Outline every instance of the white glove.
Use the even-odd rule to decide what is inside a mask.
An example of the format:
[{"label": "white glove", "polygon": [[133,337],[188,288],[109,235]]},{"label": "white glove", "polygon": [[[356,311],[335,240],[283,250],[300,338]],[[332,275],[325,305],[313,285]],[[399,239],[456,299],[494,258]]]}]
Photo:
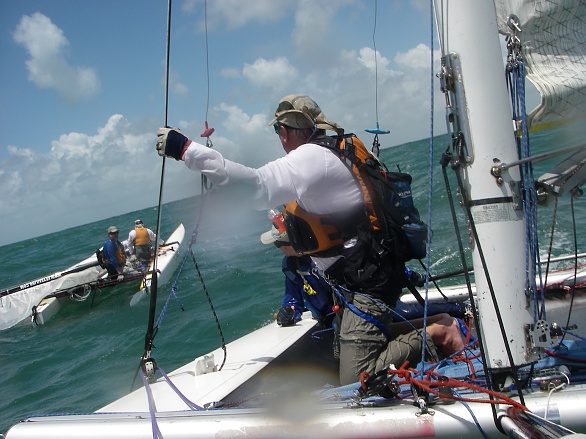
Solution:
[{"label": "white glove", "polygon": [[177,160],[181,160],[185,151],[191,142],[179,129],[173,128],[159,128],[157,138],[157,143],[156,148],[159,155],[175,158]]}]

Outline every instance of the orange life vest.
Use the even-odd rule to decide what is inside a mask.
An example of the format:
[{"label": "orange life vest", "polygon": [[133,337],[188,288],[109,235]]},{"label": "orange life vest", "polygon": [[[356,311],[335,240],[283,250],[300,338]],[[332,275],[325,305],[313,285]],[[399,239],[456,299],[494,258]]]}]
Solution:
[{"label": "orange life vest", "polygon": [[365,222],[367,218],[364,207],[359,208],[353,212],[333,215],[322,215],[307,213],[296,201],[285,204],[283,214],[288,236],[292,246],[298,254],[309,254],[324,257],[340,254],[345,241],[356,236],[359,226]]},{"label": "orange life vest", "polygon": [[116,257],[119,264],[119,265],[123,267],[126,263],[126,255],[125,253],[123,244],[119,241],[117,241],[117,248]]},{"label": "orange life vest", "polygon": [[150,238],[147,229],[144,227],[137,227],[135,228],[136,236],[134,240],[134,245],[137,246],[147,245],[150,244]]}]

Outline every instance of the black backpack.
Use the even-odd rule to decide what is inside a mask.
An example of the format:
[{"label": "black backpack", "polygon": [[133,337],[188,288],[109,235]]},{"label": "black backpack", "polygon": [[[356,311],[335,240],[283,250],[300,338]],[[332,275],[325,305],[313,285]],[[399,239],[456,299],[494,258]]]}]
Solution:
[{"label": "black backpack", "polygon": [[95,253],[96,255],[97,260],[101,268],[106,268],[106,262],[103,255],[103,252],[102,248],[98,248]]},{"label": "black backpack", "polygon": [[388,171],[385,164],[372,154],[354,134],[346,134],[341,136],[329,137],[325,136],[311,141],[319,145],[326,147],[336,153],[343,162],[351,169],[359,184],[364,196],[367,211],[374,235],[384,249],[388,251],[393,259],[400,262],[404,262],[414,259],[421,259],[426,256],[427,242],[427,226],[421,219],[418,211],[413,202],[411,187],[412,177],[405,173]]}]

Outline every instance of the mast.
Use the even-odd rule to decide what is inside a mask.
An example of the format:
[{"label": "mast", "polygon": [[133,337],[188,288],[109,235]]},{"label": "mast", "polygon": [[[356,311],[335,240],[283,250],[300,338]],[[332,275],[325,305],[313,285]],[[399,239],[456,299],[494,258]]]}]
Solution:
[{"label": "mast", "polygon": [[[512,112],[506,88],[503,61],[498,34],[495,7],[492,1],[448,0],[436,4],[440,42],[444,53],[442,75],[443,89],[447,89],[448,123],[457,152],[451,165],[459,170],[461,204],[467,214],[469,241],[472,252],[480,328],[489,369],[494,373],[506,375],[511,367],[524,365],[534,360],[534,351],[531,346],[530,328],[533,322],[529,300],[525,294],[526,276],[533,276],[533,270],[526,268],[526,241],[525,222],[519,192],[521,176],[518,167],[511,167],[498,178],[490,173],[496,160],[507,163],[516,161],[518,157],[512,119]],[[501,335],[501,326],[505,335]]]}]

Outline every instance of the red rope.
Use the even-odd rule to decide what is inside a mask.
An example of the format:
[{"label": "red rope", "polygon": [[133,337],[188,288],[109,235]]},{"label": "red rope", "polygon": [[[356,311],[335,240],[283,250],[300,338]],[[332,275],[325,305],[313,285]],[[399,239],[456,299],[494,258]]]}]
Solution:
[{"label": "red rope", "polygon": [[[441,399],[447,399],[465,402],[489,404],[503,404],[510,405],[520,410],[530,411],[525,406],[507,396],[492,390],[484,388],[474,384],[450,378],[442,377],[441,381],[426,379],[421,380],[413,377],[412,373],[418,373],[412,369],[407,369],[408,362],[405,362],[398,370],[388,370],[388,375],[395,375],[402,379],[398,384],[407,384],[414,385],[428,392],[437,396]],[[453,395],[443,394],[433,388],[444,388],[442,387],[455,388],[465,388],[480,393],[484,393],[491,396],[496,399],[480,399],[457,397]],[[440,376],[434,373],[433,376]]]}]

